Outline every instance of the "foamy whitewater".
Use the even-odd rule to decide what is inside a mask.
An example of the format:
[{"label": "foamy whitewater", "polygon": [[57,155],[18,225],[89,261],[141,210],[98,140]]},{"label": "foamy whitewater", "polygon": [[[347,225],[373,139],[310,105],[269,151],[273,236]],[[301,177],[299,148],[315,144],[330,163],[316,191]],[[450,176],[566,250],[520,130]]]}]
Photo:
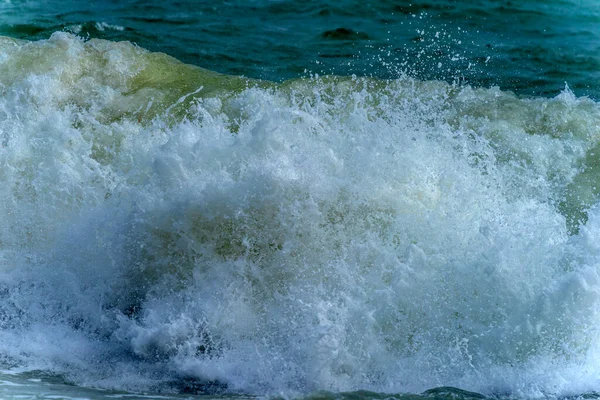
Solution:
[{"label": "foamy whitewater", "polygon": [[567,88],[555,98],[520,98],[509,92],[403,77],[393,80],[350,77],[315,77],[276,84],[216,74],[124,42],[86,41],[67,33],[55,33],[47,40],[28,42],[0,36],[0,360],[4,377],[54,376],[81,387],[142,392],[303,396],[317,391],[350,392],[419,393],[438,386],[452,386],[490,396],[561,397],[600,389],[600,162],[600,106],[589,98],[578,98]]}]

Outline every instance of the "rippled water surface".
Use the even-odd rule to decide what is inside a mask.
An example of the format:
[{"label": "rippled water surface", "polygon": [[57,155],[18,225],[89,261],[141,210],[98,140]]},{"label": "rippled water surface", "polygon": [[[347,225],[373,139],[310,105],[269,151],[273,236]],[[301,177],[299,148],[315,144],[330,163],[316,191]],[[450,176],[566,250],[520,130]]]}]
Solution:
[{"label": "rippled water surface", "polygon": [[131,41],[149,50],[165,52],[183,61],[224,73],[278,81],[303,76],[308,72],[346,75],[353,74],[395,78],[399,71],[408,71],[424,79],[464,79],[476,85],[495,85],[524,94],[547,95],[557,94],[567,82],[580,95],[598,96],[600,40],[598,26],[600,19],[600,4],[590,0],[511,1],[486,0],[447,1],[295,1],[227,1],[217,2],[191,1],[167,3],[156,1],[5,1],[0,4],[0,34],[32,40],[46,38],[54,31],[67,30],[82,36]]}]

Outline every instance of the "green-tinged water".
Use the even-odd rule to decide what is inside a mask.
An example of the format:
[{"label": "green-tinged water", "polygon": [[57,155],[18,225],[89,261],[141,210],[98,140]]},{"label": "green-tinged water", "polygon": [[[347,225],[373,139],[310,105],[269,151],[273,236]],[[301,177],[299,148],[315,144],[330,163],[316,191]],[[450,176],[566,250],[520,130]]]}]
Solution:
[{"label": "green-tinged water", "polygon": [[130,398],[372,400],[576,399],[597,398],[600,385],[600,127],[598,5],[585,1],[494,1],[330,2],[248,1],[155,3],[151,2],[69,2],[0,0],[0,371],[0,398],[89,399]]}]

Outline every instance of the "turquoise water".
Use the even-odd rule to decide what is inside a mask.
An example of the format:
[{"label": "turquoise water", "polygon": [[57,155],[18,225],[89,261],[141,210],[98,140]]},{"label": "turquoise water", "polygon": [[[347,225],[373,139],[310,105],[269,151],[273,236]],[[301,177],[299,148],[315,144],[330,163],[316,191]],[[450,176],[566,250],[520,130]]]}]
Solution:
[{"label": "turquoise water", "polygon": [[244,398],[369,399],[596,398],[600,387],[600,115],[597,54],[599,6],[587,1],[509,2],[293,2],[281,1],[140,3],[136,2],[34,2],[0,1],[0,398]]},{"label": "turquoise water", "polygon": [[0,34],[30,40],[47,38],[52,32],[66,30],[82,36],[134,42],[147,50],[165,52],[182,61],[223,73],[277,81],[304,76],[310,73],[348,75],[352,74],[395,78],[400,70],[413,73],[422,79],[463,80],[478,86],[496,86],[522,94],[557,95],[566,83],[579,95],[599,96],[597,83],[600,60],[600,35],[597,28],[600,17],[600,5],[592,0],[510,1],[358,1],[227,1],[219,2],[187,1],[170,4],[154,1],[17,1],[5,1],[0,4]]}]

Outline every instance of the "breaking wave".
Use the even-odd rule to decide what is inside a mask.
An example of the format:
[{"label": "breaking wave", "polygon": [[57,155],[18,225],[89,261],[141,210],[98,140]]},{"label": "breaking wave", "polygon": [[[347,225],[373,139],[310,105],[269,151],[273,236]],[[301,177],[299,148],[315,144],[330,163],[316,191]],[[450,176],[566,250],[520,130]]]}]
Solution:
[{"label": "breaking wave", "polygon": [[0,37],[0,359],[6,371],[44,370],[83,386],[144,391],[295,395],[322,390],[415,393],[437,386],[454,386],[490,395],[562,396],[594,390],[600,383],[600,208],[596,205],[600,186],[600,106],[588,98],[577,98],[567,87],[557,98],[521,98],[497,88],[482,89],[403,77],[393,80],[347,77],[312,77],[279,84],[217,74],[132,45],[56,33],[48,40],[29,42]]}]

